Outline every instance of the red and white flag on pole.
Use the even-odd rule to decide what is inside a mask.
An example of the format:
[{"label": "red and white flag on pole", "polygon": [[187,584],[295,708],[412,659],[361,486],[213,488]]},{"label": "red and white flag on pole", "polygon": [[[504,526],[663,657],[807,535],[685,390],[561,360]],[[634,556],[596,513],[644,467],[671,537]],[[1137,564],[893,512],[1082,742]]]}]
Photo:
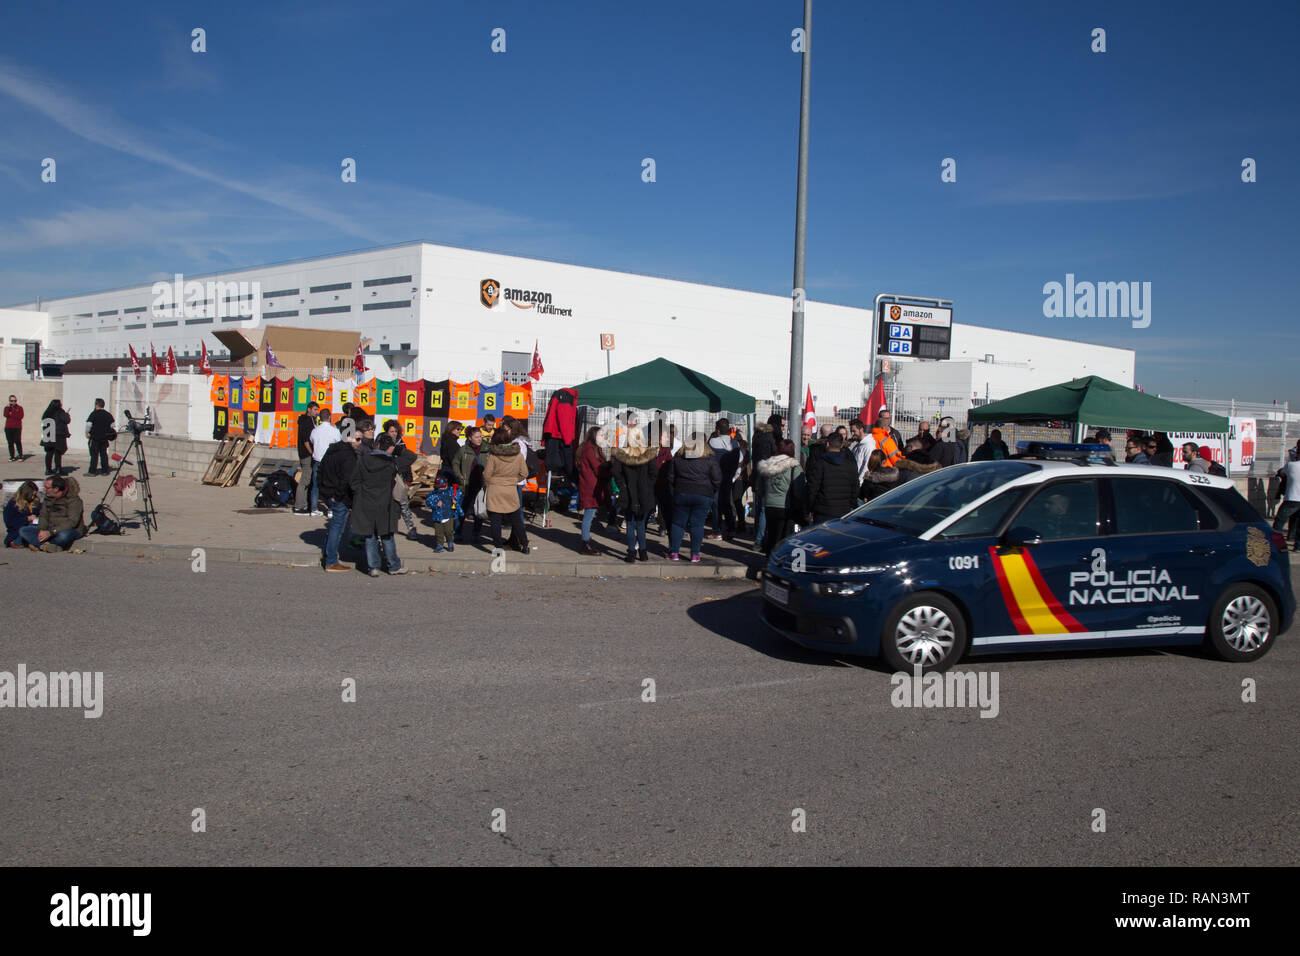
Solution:
[{"label": "red and white flag on pole", "polygon": [[151,353],[151,362],[153,374],[157,376],[167,373],[164,363],[158,357],[152,342],[150,347]]},{"label": "red and white flag on pole", "polygon": [[539,380],[544,373],[544,368],[538,350],[538,340],[535,339],[535,345],[529,377],[535,380]]},{"label": "red and white flag on pole", "polygon": [[212,375],[213,373],[206,348],[206,343],[201,343],[202,347],[201,361],[199,367],[200,372],[205,375]]},{"label": "red and white flag on pole", "polygon": [[133,346],[129,346],[130,357],[133,370],[136,379],[139,380],[142,375],[142,371],[137,354],[135,352]]},{"label": "red and white flag on pole", "polygon": [[874,426],[881,410],[885,408],[886,403],[883,382],[883,378],[878,378],[859,417],[860,420],[868,430]]},{"label": "red and white flag on pole", "polygon": [[177,374],[178,368],[173,349],[172,347],[168,347],[166,363],[166,374],[172,375]]},{"label": "red and white flag on pole", "polygon": [[815,415],[812,395],[810,385],[808,385],[803,415],[803,424],[808,427],[815,430],[817,425]]},{"label": "red and white flag on pole", "polygon": [[353,363],[353,370],[356,376],[362,375],[368,368],[364,365],[363,355],[360,343],[358,343]]}]

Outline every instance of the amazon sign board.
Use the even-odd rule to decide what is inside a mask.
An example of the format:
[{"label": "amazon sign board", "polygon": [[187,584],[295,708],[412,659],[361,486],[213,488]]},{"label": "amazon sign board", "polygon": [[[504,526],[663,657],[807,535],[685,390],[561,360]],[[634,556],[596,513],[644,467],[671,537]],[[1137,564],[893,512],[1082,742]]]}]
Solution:
[{"label": "amazon sign board", "polygon": [[881,302],[877,321],[879,354],[887,358],[904,357],[934,360],[946,360],[950,358],[951,344],[952,309],[890,302]]},{"label": "amazon sign board", "polygon": [[554,305],[551,292],[509,287],[490,277],[480,280],[479,293],[480,302],[485,308],[494,309],[503,301],[521,310],[534,310],[538,313],[559,316],[573,316],[572,308],[560,308]]}]

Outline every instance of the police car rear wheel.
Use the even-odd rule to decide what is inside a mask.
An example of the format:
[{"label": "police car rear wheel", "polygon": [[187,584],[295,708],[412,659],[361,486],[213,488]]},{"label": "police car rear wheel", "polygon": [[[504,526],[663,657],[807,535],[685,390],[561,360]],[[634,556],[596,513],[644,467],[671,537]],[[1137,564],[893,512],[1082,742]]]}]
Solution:
[{"label": "police car rear wheel", "polygon": [[1220,596],[1211,614],[1208,631],[1211,646],[1215,653],[1224,660],[1242,662],[1258,659],[1269,650],[1274,642],[1278,617],[1275,604],[1267,593],[1256,585],[1238,584],[1230,587]]},{"label": "police car rear wheel", "polygon": [[952,601],[938,593],[920,592],[901,601],[890,614],[882,633],[881,654],[893,669],[911,672],[919,665],[924,672],[945,670],[958,660],[966,650],[967,640],[965,621],[960,611]]}]

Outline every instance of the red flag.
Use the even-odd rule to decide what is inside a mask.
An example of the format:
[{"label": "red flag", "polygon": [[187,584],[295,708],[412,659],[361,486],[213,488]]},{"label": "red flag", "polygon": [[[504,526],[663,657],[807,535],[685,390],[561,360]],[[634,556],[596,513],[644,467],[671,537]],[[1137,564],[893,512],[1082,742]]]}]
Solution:
[{"label": "red flag", "polygon": [[129,346],[130,356],[132,366],[136,380],[140,379],[142,372],[138,357],[134,350],[133,346]]},{"label": "red flag", "polygon": [[886,404],[883,385],[883,378],[877,378],[876,382],[860,415],[859,419],[867,429],[872,428],[875,424],[879,414]]},{"label": "red flag", "polygon": [[166,374],[172,375],[178,373],[178,368],[172,347],[168,347],[166,367]]},{"label": "red flag", "polygon": [[212,375],[213,371],[211,367],[206,349],[206,343],[201,343],[202,347],[201,361],[199,367],[200,372],[205,375]]},{"label": "red flag", "polygon": [[803,415],[803,424],[815,430],[816,428],[816,421],[810,385],[807,388],[807,392]]},{"label": "red flag", "polygon": [[353,364],[353,371],[358,376],[364,373],[368,369],[364,364],[363,354],[360,343],[358,344]]},{"label": "red flag", "polygon": [[166,374],[166,369],[163,363],[157,356],[155,349],[151,342],[151,362],[153,374],[156,376]]},{"label": "red flag", "polygon": [[539,380],[544,373],[544,368],[538,350],[538,343],[535,338],[535,348],[532,360],[532,364],[529,377],[535,380]]}]

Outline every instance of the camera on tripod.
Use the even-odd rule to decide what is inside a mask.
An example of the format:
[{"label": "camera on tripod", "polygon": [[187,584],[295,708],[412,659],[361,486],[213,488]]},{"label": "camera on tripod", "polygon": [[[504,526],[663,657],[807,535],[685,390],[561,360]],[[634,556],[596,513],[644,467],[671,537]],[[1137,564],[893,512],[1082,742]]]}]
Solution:
[{"label": "camera on tripod", "polygon": [[138,419],[134,418],[129,410],[122,410],[127,420],[126,426],[129,431],[136,435],[155,431],[156,425],[151,418],[151,411],[146,408],[146,416],[142,419]]}]

